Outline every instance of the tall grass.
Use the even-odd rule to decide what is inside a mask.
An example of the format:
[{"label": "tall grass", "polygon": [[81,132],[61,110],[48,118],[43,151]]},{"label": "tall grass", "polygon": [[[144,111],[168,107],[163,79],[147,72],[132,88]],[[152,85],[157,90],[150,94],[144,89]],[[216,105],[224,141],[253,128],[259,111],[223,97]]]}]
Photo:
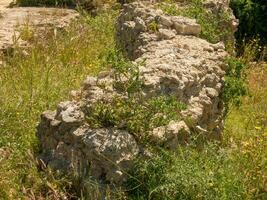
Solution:
[{"label": "tall grass", "polygon": [[56,104],[61,101],[68,99],[70,91],[79,87],[84,79],[86,75],[93,75],[103,68],[101,59],[106,50],[114,47],[113,28],[114,19],[116,15],[116,11],[108,11],[110,12],[101,14],[94,18],[87,16],[82,17],[77,21],[73,23],[64,31],[55,30],[46,32],[43,36],[33,37],[26,37],[30,42],[32,47],[31,50],[22,50],[15,48],[13,54],[4,57],[4,66],[0,68],[0,161],[0,199],[18,199],[25,195],[36,195],[36,198],[50,198],[48,190],[53,194],[52,187],[56,191],[60,184],[50,186],[49,181],[53,178],[40,175],[34,163],[29,157],[33,149],[37,149],[38,145],[35,134],[35,128],[39,119],[40,113],[48,109],[55,109]]}]

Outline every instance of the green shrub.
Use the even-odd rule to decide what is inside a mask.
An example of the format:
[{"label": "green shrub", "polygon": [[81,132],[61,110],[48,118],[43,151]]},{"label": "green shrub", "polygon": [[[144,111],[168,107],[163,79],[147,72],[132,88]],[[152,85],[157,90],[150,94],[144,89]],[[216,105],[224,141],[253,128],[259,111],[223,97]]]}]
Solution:
[{"label": "green shrub", "polygon": [[184,109],[185,109],[185,105],[177,101],[175,97],[170,96],[170,97],[161,96],[148,99],[144,99],[140,97],[134,97],[127,99],[123,99],[116,97],[110,102],[99,102],[92,105],[88,113],[87,120],[90,125],[95,128],[104,127],[116,127],[120,129],[124,129],[128,131],[132,134],[141,142],[145,143],[149,142],[149,137],[148,133],[155,128],[161,126],[166,125],[172,120],[178,120],[181,118],[179,112]]},{"label": "green shrub", "polygon": [[158,25],[156,21],[153,21],[149,24],[148,25],[149,30],[154,31],[152,32],[157,32],[159,28],[158,29]]},{"label": "green shrub", "polygon": [[239,25],[238,30],[236,34],[236,37],[239,43],[242,43],[243,40],[248,41],[256,37],[260,38],[263,44],[267,44],[267,39],[266,34],[267,36],[267,1],[263,0],[231,0],[231,7],[233,10],[235,15],[239,20]]},{"label": "green shrub", "polygon": [[266,38],[267,32],[267,1],[261,0],[231,0],[231,7],[233,10],[235,15],[239,20],[239,25],[237,33],[236,31],[237,47],[237,52],[241,55],[246,54],[246,47],[252,43],[256,44],[254,48],[256,48],[255,54],[253,57],[254,60],[266,60],[267,58],[266,51],[267,53],[267,36]]},{"label": "green shrub", "polygon": [[227,65],[228,63],[228,68],[226,73],[225,80],[224,90],[222,96],[222,98],[225,104],[226,108],[226,110],[228,110],[230,105],[239,106],[240,106],[242,97],[248,94],[248,90],[246,85],[245,82],[245,76],[243,72],[244,72],[245,66],[241,61],[236,58],[231,57],[226,60]]}]

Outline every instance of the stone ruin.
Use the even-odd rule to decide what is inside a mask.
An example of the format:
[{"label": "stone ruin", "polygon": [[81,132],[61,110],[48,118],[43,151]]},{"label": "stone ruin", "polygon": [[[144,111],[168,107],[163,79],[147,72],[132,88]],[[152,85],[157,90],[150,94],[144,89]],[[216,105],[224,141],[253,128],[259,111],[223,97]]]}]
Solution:
[{"label": "stone ruin", "polygon": [[[118,45],[126,56],[134,63],[145,62],[144,66],[139,66],[140,78],[143,83],[142,92],[145,97],[156,96],[160,94],[173,95],[188,106],[181,114],[184,118],[191,118],[190,125],[185,121],[171,121],[166,126],[158,127],[151,131],[155,141],[159,140],[164,141],[167,148],[174,149],[194,132],[198,132],[213,138],[219,138],[223,128],[224,105],[219,96],[223,91],[224,77],[227,66],[224,61],[227,55],[223,43],[212,44],[198,37],[201,31],[201,27],[195,20],[180,16],[170,16],[151,6],[136,2],[125,5],[117,20],[116,29],[116,34]],[[108,100],[118,93],[113,84],[115,79],[113,71],[103,71],[96,77],[88,77],[80,90],[73,92],[73,100],[59,103],[56,111],[47,111],[42,114],[38,129],[38,137],[41,143],[43,151],[40,157],[44,162],[53,168],[63,170],[70,170],[83,177],[89,174],[101,183],[121,184],[127,177],[125,172],[131,169],[133,165],[133,160],[136,156],[145,152],[134,136],[126,131],[113,127],[107,127],[96,129],[89,126],[85,119],[85,108],[100,100]],[[157,24],[157,31],[151,28],[151,24]],[[100,87],[101,83],[105,83],[106,88]]]}]

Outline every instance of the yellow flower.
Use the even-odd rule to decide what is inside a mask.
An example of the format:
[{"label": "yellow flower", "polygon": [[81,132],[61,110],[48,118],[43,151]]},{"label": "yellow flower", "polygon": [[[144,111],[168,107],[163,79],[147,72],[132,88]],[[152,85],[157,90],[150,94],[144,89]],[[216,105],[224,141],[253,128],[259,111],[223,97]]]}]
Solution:
[{"label": "yellow flower", "polygon": [[247,141],[243,141],[245,142],[242,142],[243,146],[249,146],[250,144],[251,143]]},{"label": "yellow flower", "polygon": [[257,140],[259,143],[263,142],[263,140],[264,139],[260,138]]},{"label": "yellow flower", "polygon": [[211,181],[209,181],[208,184],[209,187],[213,187],[214,185],[215,184]]}]

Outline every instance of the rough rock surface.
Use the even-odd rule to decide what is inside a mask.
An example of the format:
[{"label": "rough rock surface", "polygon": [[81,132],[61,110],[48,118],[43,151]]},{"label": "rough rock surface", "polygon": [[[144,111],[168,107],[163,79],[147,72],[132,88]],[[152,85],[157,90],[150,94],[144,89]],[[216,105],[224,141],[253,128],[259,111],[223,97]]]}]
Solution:
[{"label": "rough rock surface", "polygon": [[[169,95],[174,95],[179,99],[190,107],[182,114],[191,118],[196,126],[201,130],[215,134],[220,134],[222,127],[222,119],[223,105],[219,97],[222,90],[226,66],[224,62],[226,54],[223,43],[212,44],[204,40],[197,37],[201,29],[199,25],[193,20],[182,17],[175,17],[164,15],[161,10],[155,10],[141,5],[131,4],[125,6],[123,13],[119,16],[117,27],[117,35],[119,44],[124,51],[126,55],[137,63],[145,60],[145,67],[140,67],[140,74],[144,84],[146,95],[164,94]],[[159,29],[159,31],[149,30],[150,24],[156,22]],[[140,29],[139,24],[143,24],[144,29]],[[166,36],[162,37],[162,28]]]},{"label": "rough rock surface", "polygon": [[84,117],[77,104],[70,102],[65,102],[60,104],[59,105],[57,111],[53,112],[48,111],[42,114],[41,122],[38,127],[38,136],[41,140],[42,144],[46,150],[41,157],[44,162],[49,164],[53,169],[68,170],[72,170],[79,175],[84,177],[90,175],[92,176],[102,183],[121,183],[125,178],[124,169],[131,169],[133,156],[137,155],[139,151],[138,145],[132,135],[131,135],[125,131],[112,128],[92,129],[87,125],[83,123]]},{"label": "rough rock surface", "polygon": [[[144,66],[139,66],[140,78],[143,83],[142,93],[146,97],[161,95],[171,95],[176,96],[178,100],[188,105],[187,110],[182,111],[183,121],[170,121],[168,125],[156,128],[150,131],[153,135],[151,141],[162,141],[167,148],[175,148],[179,143],[186,144],[190,138],[190,133],[199,132],[214,137],[219,137],[223,126],[223,116],[224,106],[219,97],[223,90],[225,70],[227,66],[223,63],[226,55],[223,43],[213,44],[197,37],[202,29],[194,20],[183,17],[172,17],[165,14],[160,10],[156,10],[140,3],[132,3],[125,6],[118,19],[116,27],[118,44],[124,52],[125,55],[135,63],[144,62]],[[111,70],[99,73],[98,77],[88,77],[80,90],[71,92],[75,99],[60,104],[55,112],[47,111],[43,114],[38,129],[38,136],[41,142],[43,149],[42,157],[45,162],[58,169],[73,169],[80,175],[84,176],[88,173],[99,181],[106,183],[120,183],[126,178],[125,171],[131,169],[133,159],[142,149],[134,137],[125,130],[107,127],[97,129],[93,129],[87,124],[85,108],[89,107],[95,102],[102,100],[109,101],[115,95],[121,95],[113,86],[114,74]]]},{"label": "rough rock surface", "polygon": [[48,8],[21,7],[16,7],[10,8],[9,6],[12,2],[12,0],[1,0],[0,5],[0,52],[10,47],[14,44],[14,39],[20,45],[25,45],[25,42],[19,37],[21,29],[26,25],[38,27],[40,29],[49,26],[60,28],[67,26],[70,22],[78,16],[78,12],[70,9]]}]

